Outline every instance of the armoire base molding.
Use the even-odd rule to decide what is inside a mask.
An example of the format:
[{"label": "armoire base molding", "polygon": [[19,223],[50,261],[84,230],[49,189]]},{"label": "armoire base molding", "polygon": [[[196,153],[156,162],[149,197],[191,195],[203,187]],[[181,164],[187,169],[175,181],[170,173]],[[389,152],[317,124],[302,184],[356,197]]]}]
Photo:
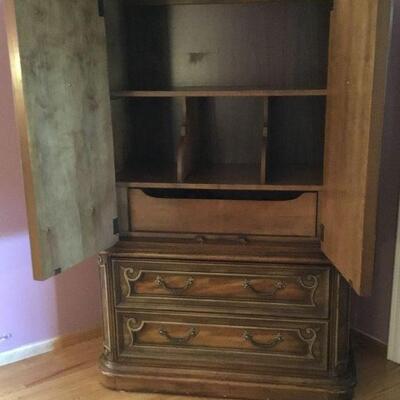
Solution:
[{"label": "armoire base molding", "polygon": [[234,372],[208,371],[192,369],[166,368],[120,365],[116,363],[112,363],[102,358],[100,362],[102,377],[102,384],[109,389],[126,391],[159,393],[195,396],[253,400],[347,400],[352,399],[354,387],[356,383],[356,375],[353,361],[347,373],[340,378],[336,377],[328,378],[305,378],[274,375],[264,375],[247,374]]}]

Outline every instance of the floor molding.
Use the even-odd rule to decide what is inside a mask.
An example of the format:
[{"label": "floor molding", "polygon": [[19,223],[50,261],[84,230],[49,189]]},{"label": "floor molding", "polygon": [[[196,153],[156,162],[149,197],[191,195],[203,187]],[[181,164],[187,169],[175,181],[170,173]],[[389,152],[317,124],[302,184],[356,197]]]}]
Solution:
[{"label": "floor molding", "polygon": [[39,355],[55,350],[65,348],[84,341],[99,337],[102,333],[100,328],[96,328],[91,330],[69,334],[38,342],[26,345],[0,353],[0,366],[6,365]]},{"label": "floor molding", "polygon": [[360,330],[352,328],[351,334],[353,341],[353,345],[359,348],[367,348],[372,351],[380,355],[385,358],[387,358],[388,349],[388,345],[376,338]]}]

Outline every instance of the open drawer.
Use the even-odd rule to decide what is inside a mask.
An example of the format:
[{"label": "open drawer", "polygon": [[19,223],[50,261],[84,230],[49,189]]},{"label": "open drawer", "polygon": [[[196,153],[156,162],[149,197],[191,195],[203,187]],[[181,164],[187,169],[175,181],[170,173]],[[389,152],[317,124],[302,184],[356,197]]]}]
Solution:
[{"label": "open drawer", "polygon": [[225,192],[190,190],[150,190],[130,189],[128,194],[130,231],[140,232],[184,233],[207,234],[255,235],[306,236],[311,237],[316,235],[317,201],[317,193],[260,192],[256,193],[242,192]]}]

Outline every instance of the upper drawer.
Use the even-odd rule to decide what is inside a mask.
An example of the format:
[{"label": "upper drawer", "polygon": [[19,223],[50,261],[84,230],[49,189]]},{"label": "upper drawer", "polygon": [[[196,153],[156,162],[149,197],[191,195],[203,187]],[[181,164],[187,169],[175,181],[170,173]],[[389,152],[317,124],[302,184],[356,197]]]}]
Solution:
[{"label": "upper drawer", "polygon": [[205,192],[193,191],[154,191],[146,193],[138,189],[130,189],[129,194],[129,231],[141,232],[186,233],[200,233],[254,235],[298,236],[311,237],[316,236],[317,193],[292,194],[280,193],[265,193],[266,198],[253,199],[239,198],[237,193],[228,198],[207,198]]},{"label": "upper drawer", "polygon": [[230,264],[225,263],[154,261],[134,259],[113,259],[113,266],[116,285],[116,304],[132,308],[145,308],[156,304],[159,309],[176,309],[180,307],[188,307],[198,311],[217,312],[221,311],[240,314],[250,314],[323,318],[327,318],[329,309],[329,284],[330,268],[321,266],[290,266],[234,263]]}]

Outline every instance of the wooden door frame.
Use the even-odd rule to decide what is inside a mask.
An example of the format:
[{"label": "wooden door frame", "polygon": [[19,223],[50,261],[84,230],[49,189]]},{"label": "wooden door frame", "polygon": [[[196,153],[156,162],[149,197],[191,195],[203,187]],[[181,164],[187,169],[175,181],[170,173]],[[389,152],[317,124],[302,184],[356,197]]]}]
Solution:
[{"label": "wooden door frame", "polygon": [[396,247],[394,267],[393,284],[392,294],[391,313],[389,331],[388,354],[387,356],[389,360],[400,364],[400,202],[399,204],[399,208],[397,229],[396,242]]}]

